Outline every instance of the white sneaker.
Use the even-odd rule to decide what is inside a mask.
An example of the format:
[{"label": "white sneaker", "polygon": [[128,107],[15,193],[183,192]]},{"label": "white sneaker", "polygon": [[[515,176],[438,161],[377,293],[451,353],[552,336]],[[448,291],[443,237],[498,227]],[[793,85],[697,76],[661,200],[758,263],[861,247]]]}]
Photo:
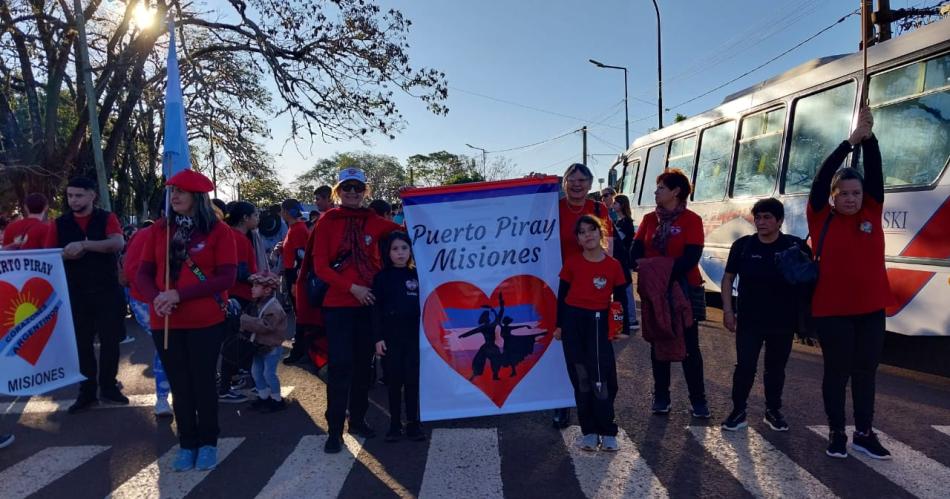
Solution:
[{"label": "white sneaker", "polygon": [[601,436],[601,450],[605,451],[614,452],[619,451],[619,442],[615,436]]},{"label": "white sneaker", "polygon": [[167,398],[158,398],[155,405],[154,410],[154,414],[159,417],[168,416],[172,416],[173,412]]},{"label": "white sneaker", "polygon": [[599,443],[599,436],[595,434],[585,434],[578,440],[577,444],[580,449],[587,451],[597,451]]}]

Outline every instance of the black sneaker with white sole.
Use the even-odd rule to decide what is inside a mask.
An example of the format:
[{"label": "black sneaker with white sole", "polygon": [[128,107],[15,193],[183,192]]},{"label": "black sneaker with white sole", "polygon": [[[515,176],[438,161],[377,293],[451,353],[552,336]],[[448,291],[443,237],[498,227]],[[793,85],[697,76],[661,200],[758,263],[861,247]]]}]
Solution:
[{"label": "black sneaker with white sole", "polygon": [[733,410],[725,420],[721,423],[721,428],[728,431],[737,431],[748,426],[747,421],[747,415],[745,410]]},{"label": "black sneaker with white sole", "polygon": [[784,417],[779,410],[767,409],[765,412],[764,421],[772,430],[781,432],[788,431],[789,426]]},{"label": "black sneaker with white sole", "polygon": [[652,404],[651,410],[653,414],[664,415],[669,413],[671,409],[671,400],[668,398],[658,397],[654,396]]},{"label": "black sneaker with white sole", "polygon": [[852,448],[857,451],[861,452],[874,459],[883,460],[891,460],[891,453],[885,448],[881,444],[873,431],[869,431],[865,433],[854,431],[852,438]]},{"label": "black sneaker with white sole", "polygon": [[843,459],[848,457],[847,450],[847,435],[842,431],[831,430],[829,434],[829,444],[826,450],[826,455],[830,456],[830,457]]}]

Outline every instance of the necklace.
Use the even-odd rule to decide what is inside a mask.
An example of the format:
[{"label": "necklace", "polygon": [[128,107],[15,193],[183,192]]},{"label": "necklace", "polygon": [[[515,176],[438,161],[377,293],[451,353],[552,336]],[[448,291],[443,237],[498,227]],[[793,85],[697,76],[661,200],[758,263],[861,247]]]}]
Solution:
[{"label": "necklace", "polygon": [[568,208],[572,213],[576,215],[580,215],[583,211],[586,206],[586,200],[582,203],[579,209],[575,210],[571,204],[570,201],[565,198],[565,201]]}]

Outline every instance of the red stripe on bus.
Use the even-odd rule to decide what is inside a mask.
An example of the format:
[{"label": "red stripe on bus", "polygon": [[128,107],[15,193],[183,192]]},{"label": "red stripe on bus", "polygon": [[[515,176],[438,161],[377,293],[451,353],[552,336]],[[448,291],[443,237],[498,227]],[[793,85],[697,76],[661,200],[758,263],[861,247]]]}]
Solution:
[{"label": "red stripe on bus", "polygon": [[891,290],[896,300],[896,305],[891,306],[886,308],[886,315],[890,317],[896,315],[907,305],[908,305],[936,273],[904,269],[888,268],[887,274]]},{"label": "red stripe on bus", "polygon": [[924,225],[899,256],[942,259],[950,258],[950,238],[947,234],[947,230],[950,226],[950,198],[949,196]]}]

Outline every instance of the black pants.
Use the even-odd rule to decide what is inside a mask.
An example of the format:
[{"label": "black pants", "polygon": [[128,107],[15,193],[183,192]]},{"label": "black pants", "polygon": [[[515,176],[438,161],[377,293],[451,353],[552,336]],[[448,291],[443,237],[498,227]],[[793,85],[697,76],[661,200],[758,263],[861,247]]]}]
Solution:
[{"label": "black pants", "polygon": [[[699,349],[698,330],[698,322],[694,322],[692,326],[688,327],[684,332],[686,351],[686,357],[682,362],[682,366],[689,393],[689,399],[692,404],[706,404],[704,386],[703,363],[702,355]],[[651,359],[654,382],[654,396],[662,400],[670,400],[670,362],[661,361],[657,360],[653,346],[651,344]]]},{"label": "black pants", "polygon": [[[122,339],[122,322],[124,318],[124,299],[117,284],[114,289],[106,289],[95,292],[81,291],[70,293],[70,301],[76,337],[80,371],[87,379],[80,383],[80,396],[89,397],[97,397],[97,387],[107,390],[115,389],[119,358],[119,343]],[[98,362],[95,354],[94,339],[98,334],[100,346]]]},{"label": "black pants", "polygon": [[419,319],[400,320],[393,325],[395,330],[385,340],[387,349],[382,361],[387,383],[391,422],[393,426],[401,424],[402,404],[402,398],[405,397],[405,421],[410,422],[419,422],[419,371],[420,363],[418,327]]},{"label": "black pants", "polygon": [[329,350],[326,417],[331,435],[341,436],[348,409],[350,421],[357,424],[363,424],[368,406],[368,392],[372,382],[374,358],[374,348],[370,309],[366,307],[326,307],[323,309],[329,344]]},{"label": "black pants", "polygon": [[254,354],[257,350],[257,346],[236,334],[232,332],[228,332],[221,344],[221,363],[218,389],[218,393],[224,394],[230,391],[232,377],[237,374],[240,369],[249,369],[253,361]]},{"label": "black pants", "polygon": [[764,343],[765,347],[764,372],[763,376],[767,409],[774,410],[780,410],[782,406],[782,395],[785,377],[785,367],[791,351],[794,334],[774,333],[755,331],[744,331],[740,328],[736,335],[736,351],[737,361],[733,377],[732,397],[734,410],[745,410],[748,397],[754,383],[760,351]]},{"label": "black pants", "polygon": [[221,346],[224,325],[219,324],[208,328],[192,329],[174,329],[169,331],[168,350],[164,349],[164,330],[153,330],[152,336],[161,361],[165,369],[172,393],[174,414],[179,436],[181,449],[196,449],[203,446],[216,446],[219,432],[218,417],[218,399],[215,385],[216,365]]},{"label": "black pants", "polygon": [[824,374],[822,388],[825,409],[831,430],[844,431],[845,421],[846,387],[850,377],[856,430],[866,432],[872,428],[875,396],[875,377],[883,345],[885,329],[885,315],[883,309],[865,315],[822,317],[816,318],[816,326],[824,360]]},{"label": "black pants", "polygon": [[583,434],[595,434],[605,436],[617,436],[617,426],[614,421],[615,417],[614,404],[618,389],[614,351],[608,337],[608,322],[609,314],[607,310],[601,312],[599,323],[595,316],[595,312],[570,306],[566,306],[564,319],[562,323],[562,335],[563,349],[568,372],[574,391],[579,423]]}]

